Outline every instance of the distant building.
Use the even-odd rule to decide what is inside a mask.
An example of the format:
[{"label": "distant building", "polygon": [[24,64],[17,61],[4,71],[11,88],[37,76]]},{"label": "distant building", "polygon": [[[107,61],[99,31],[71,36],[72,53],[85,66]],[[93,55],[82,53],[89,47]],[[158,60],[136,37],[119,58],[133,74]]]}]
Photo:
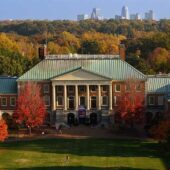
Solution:
[{"label": "distant building", "polygon": [[127,6],[123,6],[121,14],[121,19],[129,19],[129,11]]},{"label": "distant building", "polygon": [[153,10],[149,10],[149,12],[146,12],[145,15],[145,20],[154,20],[154,14]]},{"label": "distant building", "polygon": [[89,16],[86,14],[79,14],[81,15],[77,15],[77,21],[85,20],[89,19]]},{"label": "distant building", "polygon": [[115,15],[115,20],[121,20],[121,16],[119,15]]},{"label": "distant building", "polygon": [[141,20],[141,17],[139,13],[135,13],[137,14],[131,14],[130,16],[130,20]]},{"label": "distant building", "polygon": [[96,20],[102,20],[104,18],[100,15],[100,11],[102,11],[98,8],[93,8],[93,10],[91,14],[91,19]]}]

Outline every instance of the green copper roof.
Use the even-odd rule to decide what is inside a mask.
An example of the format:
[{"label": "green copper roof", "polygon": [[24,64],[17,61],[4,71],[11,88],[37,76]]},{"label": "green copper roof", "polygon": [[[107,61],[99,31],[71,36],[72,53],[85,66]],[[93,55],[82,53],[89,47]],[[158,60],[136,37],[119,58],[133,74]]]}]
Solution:
[{"label": "green copper roof", "polygon": [[17,84],[16,80],[18,79],[15,78],[7,78],[9,77],[5,78],[6,77],[2,78],[1,76],[0,81],[0,94],[17,94]]},{"label": "green copper roof", "polygon": [[147,92],[152,93],[170,93],[170,76],[156,76],[158,77],[154,76],[149,76],[147,82]]},{"label": "green copper roof", "polygon": [[113,58],[105,58],[107,57],[99,58],[96,54],[95,58],[67,58],[61,59],[46,59],[42,61],[35,66],[23,75],[18,79],[19,81],[34,80],[49,80],[59,75],[65,74],[65,73],[78,68],[80,67],[86,70],[90,71],[99,75],[107,77],[114,80],[121,80],[119,81],[129,78],[127,77],[131,77],[139,79],[146,79],[145,75],[140,72],[130,65],[124,61],[117,57]]}]

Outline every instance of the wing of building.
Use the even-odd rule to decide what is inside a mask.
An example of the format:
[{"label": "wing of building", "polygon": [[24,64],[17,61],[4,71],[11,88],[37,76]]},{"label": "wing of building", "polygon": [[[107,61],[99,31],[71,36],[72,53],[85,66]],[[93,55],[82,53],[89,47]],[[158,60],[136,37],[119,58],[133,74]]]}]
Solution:
[{"label": "wing of building", "polygon": [[[63,121],[67,122],[78,117],[85,117],[96,116],[96,121],[100,121],[101,117],[106,119],[116,109],[119,98],[125,89],[125,82],[128,79],[135,79],[139,81],[140,85],[138,91],[142,95],[146,98],[146,105],[151,111],[156,112],[153,108],[154,106],[152,100],[157,104],[156,100],[159,100],[159,104],[163,105],[158,109],[157,105],[155,107],[159,110],[163,111],[168,108],[168,102],[167,98],[169,91],[166,90],[162,93],[157,94],[157,91],[154,90],[159,88],[154,86],[154,78],[146,76],[123,60],[119,56],[107,55],[79,55],[62,55],[48,56],[27,72],[17,79],[18,90],[22,82],[34,81],[41,85],[42,91],[49,115],[51,121],[54,123],[57,121]],[[170,77],[166,77],[165,79],[169,88]],[[152,95],[156,95],[155,99],[152,99]],[[5,110],[0,111],[5,113]],[[159,95],[163,97],[162,99]],[[163,79],[159,80],[162,81]]]}]

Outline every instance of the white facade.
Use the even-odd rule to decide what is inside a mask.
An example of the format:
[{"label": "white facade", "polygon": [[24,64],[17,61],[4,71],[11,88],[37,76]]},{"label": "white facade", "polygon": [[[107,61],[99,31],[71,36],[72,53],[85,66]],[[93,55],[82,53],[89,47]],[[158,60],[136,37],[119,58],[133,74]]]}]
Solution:
[{"label": "white facade", "polygon": [[102,11],[98,8],[94,8],[91,14],[91,19],[96,20],[102,20],[104,18],[100,15],[100,11]]},{"label": "white facade", "polygon": [[131,14],[130,16],[130,20],[141,20],[141,17],[139,13],[135,13],[137,14]]},{"label": "white facade", "polygon": [[86,14],[79,14],[81,15],[77,15],[77,21],[85,20],[89,19],[89,16]]},{"label": "white facade", "polygon": [[151,11],[145,13],[145,20],[154,20],[154,14],[153,10],[149,10]]},{"label": "white facade", "polygon": [[129,19],[129,11],[127,6],[123,6],[121,14],[121,19]]}]

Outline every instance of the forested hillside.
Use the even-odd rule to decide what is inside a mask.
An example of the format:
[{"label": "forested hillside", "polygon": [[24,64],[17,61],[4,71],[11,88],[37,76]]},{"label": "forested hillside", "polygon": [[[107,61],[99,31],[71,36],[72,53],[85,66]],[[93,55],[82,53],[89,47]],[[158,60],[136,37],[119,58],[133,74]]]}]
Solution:
[{"label": "forested hillside", "polygon": [[20,75],[38,62],[38,47],[42,44],[48,44],[48,54],[67,54],[72,53],[95,54],[117,54],[119,51],[119,44],[124,43],[126,47],[127,61],[132,65],[144,73],[149,74],[156,74],[160,72],[165,73],[170,73],[170,20],[152,21],[131,21],[123,20],[119,21],[111,20],[98,21],[90,20],[82,21],[78,22],[74,21],[29,21],[0,21],[0,75]]}]

